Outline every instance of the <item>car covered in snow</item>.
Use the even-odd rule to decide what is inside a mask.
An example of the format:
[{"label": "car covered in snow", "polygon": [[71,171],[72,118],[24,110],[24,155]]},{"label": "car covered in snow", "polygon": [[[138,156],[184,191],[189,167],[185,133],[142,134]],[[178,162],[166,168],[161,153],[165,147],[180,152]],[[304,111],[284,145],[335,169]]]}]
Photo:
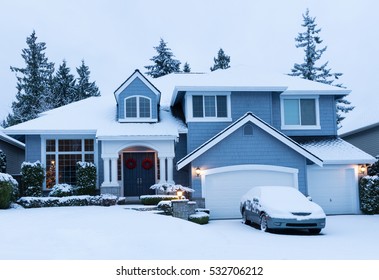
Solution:
[{"label": "car covered in snow", "polygon": [[321,207],[307,198],[299,191],[293,187],[281,186],[258,186],[251,189],[241,198],[240,209],[245,224],[249,224],[254,223],[260,225],[261,231],[267,231],[277,229],[306,229],[312,234],[319,234],[326,224],[326,215]]}]

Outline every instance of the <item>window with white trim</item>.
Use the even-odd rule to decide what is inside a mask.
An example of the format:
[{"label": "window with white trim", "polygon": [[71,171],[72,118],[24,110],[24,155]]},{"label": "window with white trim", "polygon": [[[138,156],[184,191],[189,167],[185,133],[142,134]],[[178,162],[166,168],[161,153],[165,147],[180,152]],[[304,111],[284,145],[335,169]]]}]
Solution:
[{"label": "window with white trim", "polygon": [[319,109],[318,98],[297,98],[287,97],[282,99],[282,127],[285,128],[293,129],[300,128],[298,129],[311,128],[319,128]]},{"label": "window with white trim", "polygon": [[147,119],[151,118],[151,99],[143,96],[133,96],[125,99],[125,117],[126,119],[135,118],[143,118]]},{"label": "window with white trim", "polygon": [[94,139],[47,139],[45,143],[46,161],[46,188],[51,189],[56,184],[65,183],[75,185],[76,183],[76,164],[78,161],[82,161],[94,163]]},{"label": "window with white trim", "polygon": [[192,95],[192,118],[227,118],[228,116],[227,95]]}]

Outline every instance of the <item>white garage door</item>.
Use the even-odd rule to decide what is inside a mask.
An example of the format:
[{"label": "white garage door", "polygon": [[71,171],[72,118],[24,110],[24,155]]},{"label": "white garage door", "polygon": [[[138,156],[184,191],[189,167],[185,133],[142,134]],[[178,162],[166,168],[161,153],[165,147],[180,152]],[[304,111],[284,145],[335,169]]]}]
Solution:
[{"label": "white garage door", "polygon": [[298,169],[275,166],[259,165],[241,165],[239,166],[232,166],[213,169],[204,171],[202,179],[203,193],[205,200],[206,208],[210,209],[212,219],[241,218],[241,214],[239,209],[241,197],[250,189],[255,186],[264,186],[268,185],[285,186],[290,186],[298,188]]},{"label": "white garage door", "polygon": [[341,166],[337,167],[326,167],[322,168],[318,167],[308,167],[308,192],[314,202],[318,203],[324,210],[326,214],[353,214],[358,213],[358,186],[355,169],[351,166]]}]

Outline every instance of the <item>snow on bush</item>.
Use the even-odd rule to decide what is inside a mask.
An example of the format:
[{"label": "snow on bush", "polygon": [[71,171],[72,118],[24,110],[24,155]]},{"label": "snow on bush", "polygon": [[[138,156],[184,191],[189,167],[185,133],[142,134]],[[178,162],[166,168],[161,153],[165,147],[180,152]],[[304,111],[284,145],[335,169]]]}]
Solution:
[{"label": "snow on bush", "polygon": [[160,201],[165,200],[170,200],[177,199],[177,196],[175,195],[142,195],[141,197],[140,195],[140,199],[142,203],[142,204],[147,205],[157,205]]},{"label": "snow on bush", "polygon": [[8,209],[10,206],[11,202],[12,190],[12,186],[10,182],[6,181],[0,181],[0,209]]},{"label": "snow on bush", "polygon": [[58,185],[54,185],[49,194],[50,197],[59,197],[72,196],[74,193],[74,187],[68,184],[56,184]]},{"label": "snow on bush", "polygon": [[366,176],[360,179],[360,187],[359,191],[360,197],[360,208],[364,214],[379,214],[379,175],[374,175],[376,176]]},{"label": "snow on bush", "polygon": [[93,163],[87,162],[77,162],[76,169],[77,186],[77,190],[76,191],[78,195],[94,195],[96,191],[96,180],[97,178],[96,167]]},{"label": "snow on bush", "polygon": [[172,215],[172,205],[171,200],[164,200],[160,201],[157,205],[158,209],[163,211],[164,213],[164,214],[168,215]]},{"label": "snow on bush", "polygon": [[12,188],[11,201],[14,202],[18,199],[19,195],[19,188],[18,183],[11,175],[4,173],[0,173],[0,182],[8,182],[11,184]]},{"label": "snow on bush", "polygon": [[116,205],[117,197],[113,195],[107,194],[101,194],[103,195],[95,196],[84,195],[80,196],[58,197],[24,197],[20,198],[17,202],[18,203],[25,208],[35,208],[48,207],[71,206],[107,206]]},{"label": "snow on bush", "polygon": [[22,185],[24,189],[24,194],[27,196],[33,196],[37,197],[42,195],[42,187],[45,176],[45,171],[40,162],[38,161],[37,161],[33,163],[29,162],[23,162],[21,166],[22,184]]},{"label": "snow on bush", "polygon": [[5,173],[6,171],[7,162],[6,161],[6,155],[1,149],[0,151],[0,173]]},{"label": "snow on bush", "polygon": [[194,189],[187,187],[185,187],[179,184],[163,183],[159,183],[151,186],[150,189],[158,190],[168,194],[169,193],[176,193],[176,191],[180,190],[184,192],[190,193],[194,192]]},{"label": "snow on bush", "polygon": [[189,215],[188,220],[195,223],[203,225],[203,224],[207,224],[209,221],[209,214],[208,214],[204,212],[197,212],[194,214]]}]

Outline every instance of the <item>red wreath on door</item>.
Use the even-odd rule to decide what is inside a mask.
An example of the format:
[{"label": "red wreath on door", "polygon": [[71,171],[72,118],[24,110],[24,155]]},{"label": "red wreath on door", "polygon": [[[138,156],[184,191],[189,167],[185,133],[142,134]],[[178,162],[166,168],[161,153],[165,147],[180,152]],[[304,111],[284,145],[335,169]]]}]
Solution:
[{"label": "red wreath on door", "polygon": [[125,165],[128,169],[132,169],[136,168],[137,163],[135,159],[131,158],[129,158],[125,160]]},{"label": "red wreath on door", "polygon": [[152,168],[153,166],[153,161],[149,158],[145,158],[142,162],[142,167],[146,170],[148,170]]}]

